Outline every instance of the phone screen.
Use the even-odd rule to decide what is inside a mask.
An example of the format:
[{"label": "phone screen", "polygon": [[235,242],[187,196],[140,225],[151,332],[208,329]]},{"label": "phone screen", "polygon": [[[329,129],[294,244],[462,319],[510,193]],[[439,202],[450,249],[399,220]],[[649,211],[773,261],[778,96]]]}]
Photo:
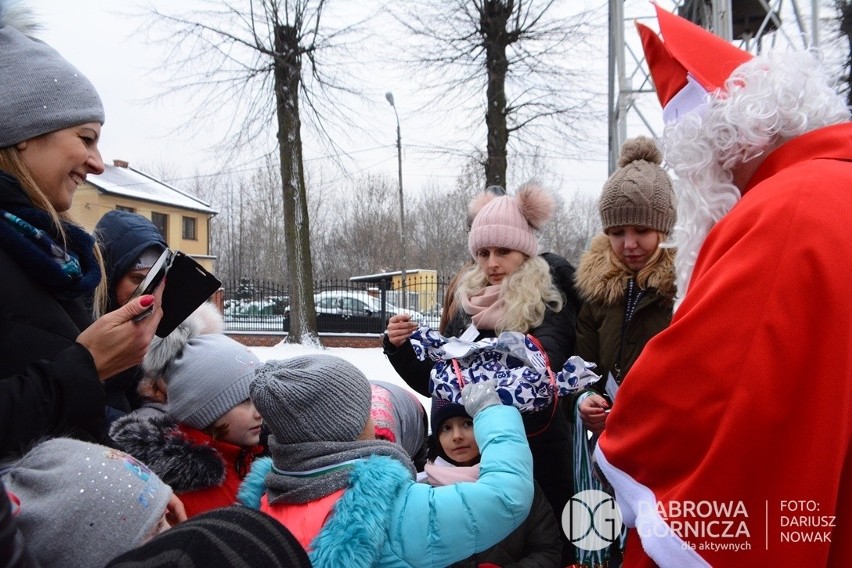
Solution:
[{"label": "phone screen", "polygon": [[167,272],[172,256],[172,251],[166,248],[151,268],[145,278],[134,291],[130,298],[131,300],[142,295],[151,294],[158,286]]},{"label": "phone screen", "polygon": [[163,316],[155,334],[159,337],[165,337],[172,331],[216,291],[220,288],[221,282],[213,275],[206,270],[195,260],[179,251],[176,251],[169,266],[167,283],[163,292],[162,302]]}]

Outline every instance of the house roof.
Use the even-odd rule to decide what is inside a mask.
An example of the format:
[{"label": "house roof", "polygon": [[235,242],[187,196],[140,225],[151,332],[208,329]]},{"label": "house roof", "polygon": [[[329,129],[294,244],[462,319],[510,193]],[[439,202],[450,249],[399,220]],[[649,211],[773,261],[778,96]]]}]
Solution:
[{"label": "house roof", "polygon": [[103,192],[124,197],[158,203],[206,213],[213,215],[219,213],[207,203],[174,187],[130,167],[110,165],[105,164],[105,171],[99,175],[88,175],[86,181]]}]

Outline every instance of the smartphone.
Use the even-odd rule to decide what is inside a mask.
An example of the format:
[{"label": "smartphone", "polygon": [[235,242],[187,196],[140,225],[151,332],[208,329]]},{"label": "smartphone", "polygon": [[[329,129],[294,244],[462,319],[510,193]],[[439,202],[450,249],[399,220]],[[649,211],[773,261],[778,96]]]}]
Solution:
[{"label": "smartphone", "polygon": [[162,281],[168,269],[173,254],[171,250],[166,248],[151,268],[143,280],[130,296],[131,300],[143,295],[152,294]]},{"label": "smartphone", "polygon": [[168,275],[162,298],[163,316],[156,331],[156,335],[162,338],[167,336],[182,322],[215,292],[221,287],[221,282],[214,276],[193,259],[180,251],[176,251],[168,266]]},{"label": "smartphone", "polygon": [[[160,284],[168,271],[173,255],[172,251],[166,248],[151,268],[143,280],[131,295],[130,300],[143,295],[152,294]],[[142,321],[153,313],[153,305],[133,318],[134,322]]]},{"label": "smartphone", "polygon": [[613,402],[611,398],[608,394],[599,394],[605,399],[606,403],[610,406],[604,410],[604,413],[608,413],[612,411]]}]

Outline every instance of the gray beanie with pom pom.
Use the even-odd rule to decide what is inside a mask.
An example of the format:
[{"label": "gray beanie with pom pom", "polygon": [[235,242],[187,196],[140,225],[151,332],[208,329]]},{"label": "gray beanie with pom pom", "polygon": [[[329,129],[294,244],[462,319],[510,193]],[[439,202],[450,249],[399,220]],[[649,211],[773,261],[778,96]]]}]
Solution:
[{"label": "gray beanie with pom pom", "polygon": [[167,413],[178,421],[200,430],[207,428],[231,409],[249,398],[249,385],[254,375],[254,371],[261,363],[258,357],[242,344],[222,334],[223,320],[216,307],[207,301],[165,338],[155,338],[141,365],[146,374],[139,386],[143,387],[150,382],[162,380],[167,391]]},{"label": "gray beanie with pom pom", "polygon": [[615,226],[644,226],[666,234],[670,232],[675,224],[676,216],[672,184],[668,175],[660,166],[662,156],[654,141],[648,137],[641,136],[628,140],[623,144],[618,164],[619,168],[605,183],[599,201],[599,210],[604,232]]}]

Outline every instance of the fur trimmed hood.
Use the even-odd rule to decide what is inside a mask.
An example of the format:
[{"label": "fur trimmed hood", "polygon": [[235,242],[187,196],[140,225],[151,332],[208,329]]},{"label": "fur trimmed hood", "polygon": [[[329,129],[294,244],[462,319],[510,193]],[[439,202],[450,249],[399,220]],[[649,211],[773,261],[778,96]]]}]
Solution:
[{"label": "fur trimmed hood", "polygon": [[[609,305],[615,304],[623,299],[628,280],[634,275],[633,271],[617,259],[611,250],[608,237],[604,234],[599,234],[593,238],[590,248],[582,256],[575,275],[576,289],[583,300]],[[669,248],[661,248],[659,257],[656,262],[642,269],[636,276],[638,284],[644,289],[653,288],[661,295],[673,301],[676,292],[674,267],[675,249]]]},{"label": "fur trimmed hood", "polygon": [[211,302],[205,302],[182,322],[178,326],[174,331],[164,338],[154,337],[147,353],[142,362],[143,376],[136,390],[142,398],[152,402],[165,403],[167,396],[167,371],[170,364],[181,352],[191,338],[206,334],[221,334],[224,329],[224,321],[223,317],[216,307]]},{"label": "fur trimmed hood", "polygon": [[158,416],[138,417],[131,414],[115,420],[110,429],[110,435],[118,448],[132,455],[144,463],[177,493],[209,488],[221,485],[226,477],[226,465],[220,452],[210,445],[199,444],[191,440],[181,431],[177,422],[166,415]]},{"label": "fur trimmed hood", "polygon": [[[384,564],[387,540],[393,521],[393,510],[404,489],[413,483],[410,472],[399,462],[389,456],[374,456],[356,461],[349,477],[349,486],[335,506],[334,512],[312,543],[309,555],[313,566],[318,568],[343,566],[365,568]],[[262,495],[266,492],[265,479],[272,466],[271,458],[262,458],[255,461],[249,474],[241,486],[238,497],[242,504],[251,508],[260,508]]]}]

